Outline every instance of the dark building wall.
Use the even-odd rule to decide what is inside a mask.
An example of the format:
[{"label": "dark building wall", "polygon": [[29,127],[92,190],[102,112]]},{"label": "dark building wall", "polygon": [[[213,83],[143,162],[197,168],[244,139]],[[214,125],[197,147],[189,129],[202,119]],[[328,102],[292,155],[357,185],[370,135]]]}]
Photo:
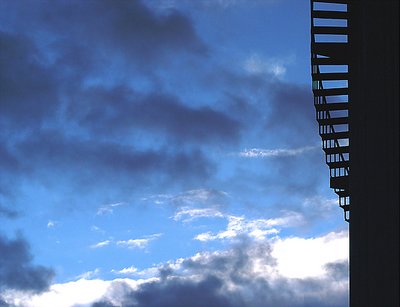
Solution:
[{"label": "dark building wall", "polygon": [[400,306],[399,301],[399,153],[399,26],[399,0],[354,0],[349,6],[351,17],[349,24],[351,30],[350,43],[352,56],[349,68],[350,76],[350,110],[349,115],[351,172],[350,177],[351,205],[350,238],[350,307],[381,307]]}]

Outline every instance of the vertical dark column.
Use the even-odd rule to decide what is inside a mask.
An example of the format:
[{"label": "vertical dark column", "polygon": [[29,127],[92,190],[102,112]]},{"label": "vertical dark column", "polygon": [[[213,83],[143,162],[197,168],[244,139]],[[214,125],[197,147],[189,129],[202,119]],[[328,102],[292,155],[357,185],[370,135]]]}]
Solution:
[{"label": "vertical dark column", "polygon": [[349,68],[350,74],[350,159],[351,163],[350,172],[351,213],[350,230],[350,307],[380,307],[399,307],[399,154],[399,63],[398,59],[399,45],[399,0],[353,0],[350,6],[352,16],[350,20],[352,60]]}]

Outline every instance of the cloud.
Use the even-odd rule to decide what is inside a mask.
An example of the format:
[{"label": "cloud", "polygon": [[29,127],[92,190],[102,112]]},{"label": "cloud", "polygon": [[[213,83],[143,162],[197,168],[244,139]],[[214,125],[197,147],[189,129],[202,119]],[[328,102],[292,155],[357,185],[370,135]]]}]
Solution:
[{"label": "cloud", "polygon": [[[98,55],[100,50],[106,50],[129,57],[133,60],[143,59],[142,63],[156,60],[166,53],[171,52],[188,52],[198,54],[205,54],[207,49],[196,33],[191,21],[188,17],[175,10],[158,14],[151,10],[141,1],[118,2],[108,0],[104,1],[71,1],[67,3],[63,1],[50,2],[45,0],[30,10],[26,9],[27,2],[23,1],[19,3],[5,3],[5,10],[14,13],[4,16],[10,27],[22,31],[29,27],[33,31],[46,34],[54,39],[60,38],[61,42],[78,45],[83,45],[93,51],[94,56]],[[56,10],[57,17],[53,16]]]},{"label": "cloud", "polygon": [[57,78],[53,69],[45,67],[41,62],[41,54],[31,39],[24,35],[8,33],[0,30],[0,44],[2,51],[2,56],[0,59],[0,108],[1,106],[0,123],[6,126],[17,124],[19,129],[35,127],[43,122],[44,119],[54,112],[58,102],[58,89]]},{"label": "cloud", "polygon": [[[87,141],[77,138],[67,137],[56,131],[49,131],[30,138],[18,144],[16,151],[21,162],[31,174],[40,174],[42,178],[46,178],[46,170],[52,169],[48,176],[62,171],[64,180],[68,180],[69,176],[74,178],[70,184],[79,182],[78,186],[84,186],[88,188],[93,188],[95,177],[96,189],[102,184],[109,186],[109,178],[113,178],[114,183],[118,181],[121,187],[135,183],[135,185],[149,183],[154,179],[153,173],[158,173],[157,181],[164,180],[171,182],[171,177],[176,181],[188,182],[201,178],[205,178],[212,173],[214,166],[199,150],[186,150],[175,152],[161,149],[137,150],[131,146],[112,142]],[[24,159],[28,152],[30,157],[29,161]]]},{"label": "cloud", "polygon": [[90,248],[101,248],[109,245],[112,242],[109,240],[104,240],[106,241],[102,241],[97,243],[90,246]]},{"label": "cloud", "polygon": [[16,290],[36,292],[40,292],[44,291],[48,288],[55,273],[50,269],[42,266],[34,265],[32,262],[32,257],[28,243],[20,236],[15,239],[8,239],[0,234],[0,253],[1,257],[0,264],[0,292],[7,290]]},{"label": "cloud", "polygon": [[96,214],[98,215],[113,214],[114,210],[114,208],[125,205],[127,203],[122,202],[118,202],[118,203],[109,204],[99,207]]},{"label": "cloud", "polygon": [[59,223],[58,221],[50,220],[49,220],[47,224],[47,228],[55,228]]},{"label": "cloud", "polygon": [[144,134],[151,132],[163,135],[169,139],[185,143],[190,142],[232,142],[238,139],[240,131],[240,123],[223,112],[215,110],[208,106],[199,108],[191,107],[188,102],[183,103],[176,97],[167,94],[154,92],[146,94],[139,93],[123,86],[113,88],[93,87],[76,94],[73,100],[80,103],[71,103],[68,111],[71,118],[75,119],[83,126],[100,135],[109,135],[114,136],[133,129],[141,129]]},{"label": "cloud", "polygon": [[[257,307],[266,306],[288,307],[347,306],[348,302],[348,285],[345,261],[341,260],[325,263],[324,268],[318,276],[304,276],[300,278],[291,278],[281,273],[277,266],[277,260],[272,256],[273,248],[267,241],[258,241],[244,240],[226,251],[201,253],[189,258],[179,261],[179,265],[174,267],[168,266],[160,267],[160,276],[133,289],[127,286],[121,292],[121,287],[110,287],[107,297],[91,306],[112,306],[125,305],[153,307],[179,306],[209,306],[228,307],[251,306]],[[327,239],[320,247],[330,246],[332,242]],[[297,266],[302,266],[304,258],[297,262]]]},{"label": "cloud", "polygon": [[151,195],[151,196],[142,198],[143,201],[152,201],[158,204],[162,204],[167,203],[182,209],[185,208],[194,208],[198,207],[215,208],[221,207],[226,203],[226,199],[229,195],[225,191],[213,189],[200,188],[200,189],[187,190],[181,193],[175,194],[169,194]]},{"label": "cloud", "polygon": [[[314,277],[322,275],[326,269],[325,263],[341,261],[347,258],[349,253],[348,246],[348,234],[346,231],[329,233],[324,236],[315,238],[304,238],[296,237],[281,239],[276,239],[273,243],[273,249],[272,256],[278,259],[277,268],[283,275],[289,278],[295,278]],[[295,254],[296,261],[292,258]],[[328,266],[328,269],[336,269]]]},{"label": "cloud", "polygon": [[138,269],[136,267],[132,266],[129,267],[125,268],[124,268],[120,270],[116,271],[116,273],[121,274],[134,274],[138,273]]},{"label": "cloud", "polygon": [[266,74],[278,78],[283,78],[287,71],[286,65],[287,65],[294,61],[292,57],[284,58],[268,58],[266,59],[257,54],[253,54],[244,61],[243,67],[247,73],[258,75],[261,74]]},{"label": "cloud", "polygon": [[163,235],[161,233],[155,234],[147,236],[143,238],[136,239],[122,240],[116,242],[117,245],[122,247],[126,247],[130,249],[136,249],[134,248],[144,249],[148,246],[150,242],[155,240],[159,238],[159,237]]},{"label": "cloud", "polygon": [[85,272],[76,277],[78,279],[91,279],[98,275],[99,275],[100,271],[100,270],[101,269],[98,268],[94,269],[95,270]]},{"label": "cloud", "polygon": [[[318,237],[306,239],[312,242],[313,247],[304,249],[293,240],[306,238],[279,238],[284,243],[291,246],[291,263],[286,263],[288,269],[282,268],[282,263],[274,251],[279,246],[272,240],[254,240],[244,236],[233,245],[225,250],[198,253],[191,257],[179,259],[146,270],[158,271],[158,276],[145,279],[117,279],[110,281],[81,279],[73,282],[52,285],[49,291],[39,295],[27,296],[18,294],[19,301],[23,306],[36,307],[51,307],[55,305],[62,307],[77,305],[108,306],[165,307],[204,306],[232,307],[247,306],[262,307],[266,306],[287,307],[343,307],[348,305],[348,268],[346,252],[339,255],[338,251],[331,253],[334,249],[345,251],[348,244],[345,233],[331,233]],[[306,258],[313,258],[316,248],[326,252],[323,258],[318,262],[319,270],[312,269],[316,266]],[[141,276],[136,268],[132,266],[113,273]],[[16,302],[16,293],[7,295],[7,302]],[[304,273],[293,278],[300,267]],[[300,253],[307,254],[306,257],[293,257]]]},{"label": "cloud", "polygon": [[224,216],[221,212],[214,208],[206,208],[196,209],[188,207],[182,207],[174,214],[173,218],[176,222],[177,221],[189,222],[199,218],[207,218],[224,217]]},{"label": "cloud", "polygon": [[201,1],[181,0],[154,0],[156,7],[163,9],[169,9],[178,7],[182,4],[192,6],[196,9],[210,10],[211,9],[220,9],[224,10],[240,6],[260,6],[272,4],[280,0],[253,0],[250,2],[246,0],[205,0]]},{"label": "cloud", "polygon": [[272,157],[293,156],[302,154],[305,152],[312,150],[314,150],[320,147],[312,146],[305,146],[307,147],[303,147],[294,149],[285,149],[281,148],[275,149],[262,149],[258,148],[246,149],[245,150],[240,152],[239,156],[247,158],[263,158]]},{"label": "cloud", "polygon": [[215,234],[208,232],[202,233],[195,236],[195,239],[200,241],[225,240],[231,240],[243,236],[248,236],[257,239],[265,239],[269,235],[276,235],[280,231],[274,226],[289,227],[303,223],[303,216],[294,212],[289,212],[284,217],[267,219],[257,219],[249,220],[244,217],[229,215],[225,217],[228,219],[228,224],[226,229]]},{"label": "cloud", "polygon": [[[13,218],[14,218],[18,216],[18,212],[14,210],[8,208],[0,204],[0,217]],[[1,197],[1,193],[0,195]]]},{"label": "cloud", "polygon": [[315,113],[312,102],[312,94],[308,85],[299,85],[287,82],[276,80],[268,81],[269,107],[269,111],[265,126],[267,130],[276,129],[280,129],[280,138],[291,137],[292,146],[308,143],[312,136],[317,139],[315,132],[316,130]]}]

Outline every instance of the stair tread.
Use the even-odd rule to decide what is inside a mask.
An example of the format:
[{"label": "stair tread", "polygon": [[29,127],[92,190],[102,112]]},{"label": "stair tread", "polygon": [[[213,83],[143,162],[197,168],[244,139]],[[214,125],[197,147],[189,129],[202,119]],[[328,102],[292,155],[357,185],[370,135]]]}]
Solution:
[{"label": "stair tread", "polygon": [[329,111],[344,110],[348,110],[349,104],[348,106],[348,102],[341,102],[339,103],[327,103],[315,104],[315,107],[317,111]]},{"label": "stair tread", "polygon": [[347,35],[349,31],[348,27],[344,27],[328,26],[313,26],[311,30],[313,34],[330,34],[343,35]]},{"label": "stair tread", "polygon": [[337,161],[327,162],[327,164],[331,169],[334,168],[345,168],[349,167],[350,163],[349,160],[345,160],[341,161]]},{"label": "stair tread", "polygon": [[342,139],[349,138],[349,131],[342,131],[340,132],[329,133],[321,134],[322,141],[323,140],[327,140]]},{"label": "stair tread", "polygon": [[348,95],[348,88],[332,88],[328,89],[315,89],[313,90],[314,96],[329,96],[344,95]]},{"label": "stair tread", "polygon": [[349,0],[313,0],[313,3],[332,3],[347,4],[349,3]]},{"label": "stair tread", "polygon": [[311,63],[314,65],[348,65],[348,59],[344,58],[333,57],[321,58],[315,58],[315,57],[311,59]]},{"label": "stair tread", "polygon": [[338,146],[340,147],[324,148],[323,149],[326,154],[340,154],[349,153],[349,146]]},{"label": "stair tread", "polygon": [[315,81],[334,80],[347,80],[349,75],[348,75],[347,71],[346,73],[318,73],[312,74],[312,79]]},{"label": "stair tread", "polygon": [[341,11],[336,11],[318,10],[313,10],[312,12],[312,16],[313,18],[330,19],[348,19],[349,14],[347,13],[349,12]]},{"label": "stair tread", "polygon": [[321,125],[337,125],[348,124],[348,117],[332,117],[334,118],[324,119],[317,119],[318,123]]}]

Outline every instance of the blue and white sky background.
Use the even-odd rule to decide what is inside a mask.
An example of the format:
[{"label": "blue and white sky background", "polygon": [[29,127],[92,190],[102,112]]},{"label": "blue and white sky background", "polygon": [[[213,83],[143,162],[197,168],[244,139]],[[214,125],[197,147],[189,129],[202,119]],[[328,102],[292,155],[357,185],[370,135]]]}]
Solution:
[{"label": "blue and white sky background", "polygon": [[91,306],[199,307],[278,306],[348,306],[348,229],[334,194],[329,188],[329,178],[320,144],[313,106],[309,63],[310,25],[308,0],[172,0],[0,1],[0,306],[76,307]]}]

